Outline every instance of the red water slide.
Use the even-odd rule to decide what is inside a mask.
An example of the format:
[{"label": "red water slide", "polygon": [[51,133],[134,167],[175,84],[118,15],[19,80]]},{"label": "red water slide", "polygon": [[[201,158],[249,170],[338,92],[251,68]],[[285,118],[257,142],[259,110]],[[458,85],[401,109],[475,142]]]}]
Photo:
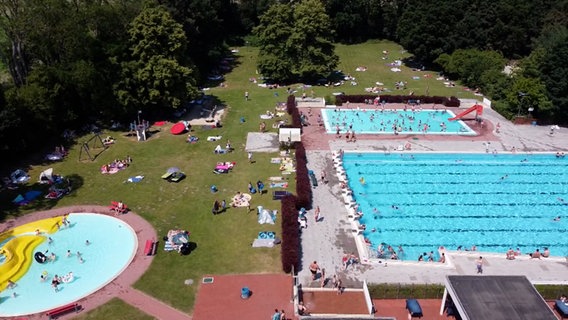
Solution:
[{"label": "red water slide", "polygon": [[477,104],[473,106],[460,113],[454,117],[447,119],[450,121],[452,121],[460,119],[466,115],[474,111],[476,111],[476,117],[481,116],[483,112],[483,106],[478,104]]}]

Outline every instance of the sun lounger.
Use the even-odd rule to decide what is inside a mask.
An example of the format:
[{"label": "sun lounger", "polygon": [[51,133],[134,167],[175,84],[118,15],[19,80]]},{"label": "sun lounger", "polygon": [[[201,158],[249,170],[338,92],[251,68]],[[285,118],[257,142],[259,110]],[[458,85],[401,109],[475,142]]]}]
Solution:
[{"label": "sun lounger", "polygon": [[291,194],[290,192],[286,191],[274,191],[273,194],[273,200],[280,200],[286,196]]},{"label": "sun lounger", "polygon": [[316,177],[313,171],[314,170],[309,170],[308,172],[309,178],[313,187],[317,187],[318,186],[318,182]]},{"label": "sun lounger", "polygon": [[117,213],[125,213],[129,211],[129,208],[125,205],[127,204],[122,204],[122,208],[119,208],[119,202],[115,201],[112,201],[110,207],[109,205],[109,209],[112,211],[114,211]]},{"label": "sun lounger", "polygon": [[555,308],[563,318],[564,318],[568,317],[568,305],[560,300],[556,300],[555,303]]},{"label": "sun lounger", "polygon": [[411,318],[418,317],[418,318],[422,318],[423,317],[423,313],[420,305],[416,299],[407,299],[406,302],[406,308],[409,312]]}]

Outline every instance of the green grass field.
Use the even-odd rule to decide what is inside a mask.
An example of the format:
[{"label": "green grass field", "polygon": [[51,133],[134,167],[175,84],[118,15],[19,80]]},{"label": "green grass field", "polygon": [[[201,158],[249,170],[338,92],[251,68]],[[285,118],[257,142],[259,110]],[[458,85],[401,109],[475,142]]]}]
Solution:
[{"label": "green grass field", "polygon": [[[35,210],[72,205],[91,204],[108,205],[111,200],[122,200],[134,211],[150,221],[162,237],[171,228],[181,228],[191,231],[191,241],[197,244],[197,249],[188,256],[159,251],[149,271],[134,285],[139,289],[183,311],[192,312],[197,286],[184,286],[184,279],[194,279],[197,284],[204,274],[254,273],[281,272],[280,253],[279,248],[252,248],[251,243],[260,231],[274,231],[280,233],[280,220],[274,225],[259,225],[255,212],[247,212],[247,208],[232,208],[220,215],[211,215],[212,204],[216,200],[229,199],[238,191],[246,192],[248,183],[279,175],[278,165],[269,163],[274,154],[254,154],[255,163],[249,165],[244,147],[247,131],[258,131],[259,115],[268,110],[274,110],[275,103],[286,100],[285,88],[274,90],[259,87],[247,79],[257,76],[255,65],[257,49],[248,47],[239,48],[237,67],[226,76],[226,88],[211,88],[207,93],[215,96],[227,106],[222,128],[204,130],[196,127],[193,133],[201,138],[197,144],[185,143],[186,135],[174,136],[169,133],[169,126],[164,127],[146,142],[138,142],[120,132],[105,132],[102,136],[111,135],[116,139],[116,143],[100,154],[94,162],[78,160],[79,144],[70,149],[70,154],[64,162],[31,166],[30,173],[34,183],[41,171],[50,166],[58,173],[72,178],[76,188],[74,193],[56,202],[38,201],[28,207],[14,209],[6,206],[18,193],[14,191],[1,191],[0,196],[4,218],[26,214]],[[409,57],[395,43],[374,41],[362,44],[336,47],[341,60],[339,69],[356,77],[360,85],[330,88],[313,87],[316,96],[327,96],[336,91],[364,94],[364,88],[378,81],[393,89],[395,81],[408,81],[407,91],[412,90],[417,94],[423,94],[428,87],[431,95],[452,95],[472,98],[472,95],[458,88],[446,88],[436,78],[412,80],[413,75],[427,73],[413,71],[402,66],[402,72],[394,73],[384,64],[391,61],[381,59],[383,50],[390,50],[392,59]],[[123,318],[123,314],[133,313],[129,306],[114,301],[80,318],[91,319]],[[134,159],[132,165],[127,169],[110,176],[100,174],[99,169],[103,164],[128,155]],[[208,135],[223,135],[222,146],[229,138],[236,149],[233,153],[217,155],[212,152],[217,143],[205,141]],[[161,175],[171,166],[180,167],[188,177],[178,184],[171,184],[161,180]],[[270,195],[253,195],[252,208],[261,205],[269,209],[280,209],[280,203],[272,200]],[[237,161],[234,171],[227,175],[216,175],[211,172],[217,161]],[[145,179],[138,184],[124,183],[127,177],[144,174]],[[367,66],[367,72],[355,72],[356,66]],[[219,188],[219,193],[212,194],[209,187],[214,184]],[[244,91],[250,92],[251,100],[247,102],[244,98]],[[79,143],[90,138],[86,136],[78,139]],[[242,116],[247,122],[239,123]],[[268,122],[268,130],[274,130]],[[294,191],[293,182],[289,190]],[[35,185],[28,188],[39,188]]]}]

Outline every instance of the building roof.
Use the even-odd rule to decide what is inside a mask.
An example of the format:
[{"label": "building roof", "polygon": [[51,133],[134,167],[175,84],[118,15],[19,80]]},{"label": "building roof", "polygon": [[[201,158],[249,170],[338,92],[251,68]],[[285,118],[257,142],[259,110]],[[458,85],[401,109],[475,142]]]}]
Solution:
[{"label": "building roof", "polygon": [[463,320],[483,320],[490,319],[494,320],[523,319],[532,320],[536,319],[543,320],[557,320],[556,316],[528,279],[524,276],[446,276],[446,288],[454,303],[456,308]]}]

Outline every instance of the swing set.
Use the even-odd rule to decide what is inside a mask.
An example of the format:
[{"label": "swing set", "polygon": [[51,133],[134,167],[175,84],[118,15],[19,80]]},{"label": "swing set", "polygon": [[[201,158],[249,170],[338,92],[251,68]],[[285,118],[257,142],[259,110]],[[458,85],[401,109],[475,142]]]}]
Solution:
[{"label": "swing set", "polygon": [[105,144],[99,133],[97,133],[88,140],[82,143],[79,154],[79,161],[87,160],[94,161],[102,152],[108,148],[108,145]]}]

